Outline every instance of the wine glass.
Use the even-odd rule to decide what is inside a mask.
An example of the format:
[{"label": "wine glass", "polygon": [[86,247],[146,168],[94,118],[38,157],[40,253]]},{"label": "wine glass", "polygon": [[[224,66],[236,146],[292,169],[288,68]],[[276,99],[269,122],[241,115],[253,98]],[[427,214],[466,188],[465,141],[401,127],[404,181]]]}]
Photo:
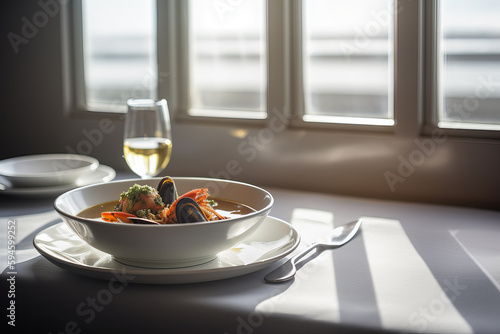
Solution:
[{"label": "wine glass", "polygon": [[123,148],[125,160],[132,171],[144,179],[151,178],[158,175],[168,164],[170,160],[172,148],[172,144],[170,120],[167,102],[165,99],[158,101],[151,99],[129,99],[127,102],[128,110],[125,118],[124,141]]}]

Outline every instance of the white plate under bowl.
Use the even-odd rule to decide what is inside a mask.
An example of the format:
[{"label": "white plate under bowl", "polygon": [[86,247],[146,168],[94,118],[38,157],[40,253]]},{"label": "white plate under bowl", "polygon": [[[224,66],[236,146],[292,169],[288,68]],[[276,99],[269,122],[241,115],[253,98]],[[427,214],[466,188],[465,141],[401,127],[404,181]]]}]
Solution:
[{"label": "white plate under bowl", "polygon": [[67,184],[55,186],[39,187],[11,187],[7,185],[2,189],[0,189],[0,194],[3,194],[16,197],[29,198],[40,198],[57,196],[72,189],[83,186],[90,185],[102,182],[108,182],[113,180],[116,176],[115,170],[108,166],[103,165],[99,165],[99,167],[94,171],[79,178],[72,184]]},{"label": "white plate under bowl", "polygon": [[61,268],[80,275],[107,280],[111,279],[118,274],[128,276],[131,283],[152,284],[179,284],[203,282],[225,279],[248,274],[264,268],[286,256],[296,249],[300,241],[300,237],[296,229],[289,224],[279,219],[268,216],[255,233],[241,243],[232,248],[218,254],[217,258],[205,264],[190,267],[167,269],[144,268],[125,265],[114,260],[112,256],[90,246],[77,236],[66,224],[62,223],[50,226],[36,235],[33,242],[36,249],[47,259]]},{"label": "white plate under bowl", "polygon": [[12,187],[32,187],[53,186],[69,184],[74,184],[77,179],[96,170],[99,165],[99,161],[93,157],[67,153],[69,154],[47,154],[24,156],[7,159],[0,161],[0,175],[7,179],[10,183]]}]

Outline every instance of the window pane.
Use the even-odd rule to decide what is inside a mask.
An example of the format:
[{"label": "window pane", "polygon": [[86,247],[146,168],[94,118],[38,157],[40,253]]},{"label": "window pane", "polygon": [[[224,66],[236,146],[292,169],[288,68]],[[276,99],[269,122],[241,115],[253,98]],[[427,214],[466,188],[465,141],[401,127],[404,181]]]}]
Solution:
[{"label": "window pane", "polygon": [[500,124],[500,22],[499,18],[500,8],[500,1],[494,0],[441,0],[439,9],[440,29],[440,47],[442,63],[440,70],[440,102],[439,121],[449,122],[445,126],[476,127],[473,123],[494,124]]},{"label": "window pane", "polygon": [[393,0],[308,0],[303,2],[304,85],[305,89],[306,111],[305,120],[316,119],[321,115],[355,117],[349,122],[358,123],[356,117],[392,120],[393,114],[392,106],[393,94],[393,38],[392,34],[394,10]]},{"label": "window pane", "polygon": [[157,87],[156,36],[156,2],[152,0],[108,0],[104,1],[94,0],[83,0],[84,71],[86,99],[86,103],[89,108],[102,108],[119,110],[124,108],[126,100],[131,97],[138,98],[156,98]]},{"label": "window pane", "polygon": [[[266,98],[266,50],[265,46],[266,26],[265,0],[241,1],[223,1],[189,0],[189,45],[190,61],[189,65],[190,81],[190,106],[192,114],[214,115],[214,110],[238,110],[251,111],[259,114],[265,110]],[[231,112],[226,115],[238,117],[237,113]]]}]

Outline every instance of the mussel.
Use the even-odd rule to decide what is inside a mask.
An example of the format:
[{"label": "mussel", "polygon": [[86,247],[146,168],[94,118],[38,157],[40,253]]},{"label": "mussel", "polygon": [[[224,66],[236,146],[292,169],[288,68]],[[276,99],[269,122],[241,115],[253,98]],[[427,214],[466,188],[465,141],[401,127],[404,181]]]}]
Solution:
[{"label": "mussel", "polygon": [[174,180],[170,177],[164,177],[159,183],[157,187],[158,194],[161,196],[162,200],[165,205],[172,205],[178,198],[179,197],[177,191]]},{"label": "mussel", "polygon": [[184,197],[179,200],[176,205],[175,209],[175,213],[178,223],[188,223],[201,222],[205,222],[206,220],[198,204],[193,199],[188,197]]}]

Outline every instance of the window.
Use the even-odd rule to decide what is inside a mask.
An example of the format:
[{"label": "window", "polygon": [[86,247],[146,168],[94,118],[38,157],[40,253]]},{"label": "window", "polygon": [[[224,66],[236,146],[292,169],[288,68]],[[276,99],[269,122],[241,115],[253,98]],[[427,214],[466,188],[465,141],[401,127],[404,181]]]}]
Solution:
[{"label": "window", "polygon": [[157,98],[156,25],[156,10],[155,1],[151,0],[83,0],[82,4],[83,30],[83,58],[85,97],[85,104],[89,110],[99,110],[104,108],[109,111],[125,111],[125,101],[130,97],[139,98]]},{"label": "window", "polygon": [[461,0],[442,0],[438,10],[439,42],[440,76],[439,125],[443,127],[455,128],[488,129],[500,128],[500,22],[498,18],[500,7],[500,1],[484,0],[471,1]]},{"label": "window", "polygon": [[382,0],[359,0],[351,1],[309,0],[303,2],[303,42],[305,111],[305,120],[328,120],[327,116],[338,116],[331,121],[344,121],[363,122],[362,118],[370,118],[372,124],[377,118],[379,125],[392,125],[393,111],[393,63],[392,58],[394,5],[392,1]]},{"label": "window", "polygon": [[265,117],[267,84],[266,63],[266,14],[265,1],[261,0],[224,2],[220,1],[189,0],[189,41],[188,45],[189,53],[189,114],[194,115],[218,114],[231,116],[235,114],[235,110],[240,111],[243,116],[260,118]]},{"label": "window", "polygon": [[[427,42],[434,40],[434,53],[425,57],[395,52],[413,28],[423,33],[423,26],[414,27],[406,22],[396,23],[407,3],[402,0],[320,0],[272,2],[263,0],[248,1],[236,0],[142,1],[138,0],[112,1],[82,0],[82,89],[80,104],[91,110],[122,111],[127,97],[155,98],[168,93],[170,109],[187,118],[265,119],[269,110],[279,105],[296,126],[312,124],[340,124],[367,125],[377,128],[397,128],[407,117],[406,98],[396,90],[395,79],[401,92],[407,78],[402,75],[411,63],[423,77],[424,67],[418,67],[421,60],[435,69],[425,85],[432,88],[432,124],[441,128],[482,129],[500,129],[500,91],[499,87],[500,65],[500,25],[496,19],[500,6],[498,1],[445,0],[420,3],[426,11],[411,13],[410,17],[426,16]],[[163,18],[157,25],[156,16]],[[400,108],[395,110],[397,100]]]},{"label": "window", "polygon": [[[176,69],[165,71],[174,76],[177,71],[177,86],[188,94],[180,93],[179,105],[186,115],[194,116],[263,119],[270,108],[268,82],[281,82],[275,90],[287,90],[290,86],[283,77],[276,79],[276,70],[269,68],[271,47],[284,47],[303,37],[303,54],[296,57],[305,60],[300,67],[283,69],[290,72],[286,78],[304,76],[304,120],[333,122],[339,121],[338,116],[349,117],[345,122],[362,122],[365,118],[379,119],[379,125],[392,125],[393,114],[392,45],[392,0],[358,0],[354,2],[334,1],[305,1],[299,12],[303,12],[303,30],[290,35],[283,29],[274,34],[270,33],[271,26],[281,19],[285,22],[278,6],[271,10],[271,4],[265,0],[245,1],[239,0],[221,1],[188,0],[168,5],[168,10],[175,10],[178,15],[168,17],[176,21],[167,24],[176,29],[176,38],[189,41],[178,40],[158,51],[160,58],[177,58]],[[155,39],[167,39],[167,32],[156,29],[154,1],[101,2],[94,0],[82,0],[82,20],[84,84],[83,105],[92,110],[116,108],[129,97],[156,97],[158,88],[153,84],[147,86],[144,82],[156,83],[163,79],[158,74]],[[187,25],[179,18],[187,12]],[[356,20],[341,19],[356,14]],[[327,119],[317,117],[324,115],[338,117]]]}]

